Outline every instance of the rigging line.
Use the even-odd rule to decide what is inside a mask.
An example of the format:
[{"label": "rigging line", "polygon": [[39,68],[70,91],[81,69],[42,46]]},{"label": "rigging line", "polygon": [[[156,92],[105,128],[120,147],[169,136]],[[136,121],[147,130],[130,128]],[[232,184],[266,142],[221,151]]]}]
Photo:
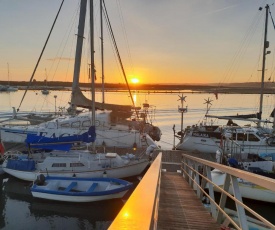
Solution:
[{"label": "rigging line", "polygon": [[[76,21],[77,17],[78,14],[79,16],[79,12],[80,8],[78,4],[77,10],[75,10],[72,18],[70,23],[68,23],[72,26],[69,26],[64,34],[64,35],[58,50],[54,59],[54,61],[51,66],[49,72],[49,76],[52,71],[54,72],[51,79],[53,81],[56,75],[58,68],[59,65],[62,59],[62,57],[65,51],[65,47],[66,48],[69,41],[69,35],[75,26]],[[57,61],[57,63],[55,69],[54,68],[54,63],[56,59]],[[67,61],[69,62],[72,60],[71,58]],[[61,49],[62,47],[63,44],[63,49]],[[61,53],[60,54],[60,55],[57,54]]]},{"label": "rigging line", "polygon": [[274,28],[275,30],[275,26],[273,18],[269,7],[269,12],[272,22]]},{"label": "rigging line", "polygon": [[134,66],[133,63],[129,45],[128,38],[125,27],[124,19],[121,5],[120,0],[117,0],[117,5],[118,11],[120,16],[121,26],[123,30],[124,37],[127,48],[128,57],[129,59],[132,70],[133,73],[135,74]]},{"label": "rigging line", "polygon": [[[125,80],[130,96],[133,106],[135,107],[135,105],[131,91],[128,83],[126,75],[122,62],[118,49],[113,32],[110,22],[107,12],[106,5],[105,6],[105,1],[103,0],[104,14],[106,18],[107,22],[107,25],[109,29],[109,31],[111,35],[111,37],[113,41],[113,43],[115,47],[115,51],[116,51],[123,74]],[[135,108],[135,111],[138,118],[138,112]]]},{"label": "rigging line", "polygon": [[261,17],[261,15],[258,11],[257,13],[254,17],[251,24],[250,25],[242,40],[237,52],[236,52],[227,68],[227,72],[225,74],[224,72],[225,79],[228,78],[230,79],[234,72],[236,72],[237,67],[234,66],[238,65],[236,63],[240,64],[237,60],[237,58],[241,58],[244,54],[245,50],[246,50],[248,45],[250,42],[252,36],[255,32],[255,27],[256,29],[260,20],[258,20],[258,18],[259,13]]},{"label": "rigging line", "polygon": [[34,75],[39,64],[42,56],[43,54],[49,39],[52,32],[54,26],[61,10],[62,6],[64,2],[64,0],[62,0],[62,2],[59,9],[54,21],[53,25],[52,26],[49,34],[47,38],[43,48],[36,65],[29,82],[27,87],[22,98],[18,108],[17,107],[17,112],[18,112],[24,99],[27,92],[32,82]]}]

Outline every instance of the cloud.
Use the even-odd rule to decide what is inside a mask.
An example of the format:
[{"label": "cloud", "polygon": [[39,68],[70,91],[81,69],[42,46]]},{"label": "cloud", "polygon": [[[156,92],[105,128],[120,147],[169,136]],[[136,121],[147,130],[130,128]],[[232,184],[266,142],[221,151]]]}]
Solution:
[{"label": "cloud", "polygon": [[207,13],[205,15],[213,14],[218,13],[222,11],[224,11],[231,8],[237,7],[239,4],[234,4],[236,5],[233,5],[221,8]]}]

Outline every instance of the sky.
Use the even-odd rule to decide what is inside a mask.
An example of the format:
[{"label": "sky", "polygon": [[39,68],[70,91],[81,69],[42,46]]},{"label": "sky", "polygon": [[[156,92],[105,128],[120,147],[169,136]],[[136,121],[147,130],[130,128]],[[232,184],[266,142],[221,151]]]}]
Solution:
[{"label": "sky", "polygon": [[[130,82],[132,78],[138,78],[141,83],[157,84],[218,83],[249,82],[260,81],[263,46],[263,33],[265,14],[265,9],[259,12],[258,8],[270,4],[271,15],[275,18],[275,7],[270,0],[146,0],[105,0],[106,6],[128,81]],[[19,81],[29,81],[34,71],[35,67],[62,0],[0,0],[0,80]],[[79,13],[79,0],[65,0],[53,31],[34,76],[36,81],[72,81],[73,73],[76,38]],[[112,83],[125,83],[104,22],[104,74],[105,82]],[[101,82],[99,7],[99,0],[94,0],[95,36],[95,63],[97,82]],[[275,35],[272,23],[269,17],[269,30],[268,37],[271,54],[267,55],[266,78],[274,81],[274,53]],[[80,82],[89,82],[88,70],[89,58],[89,48],[90,38],[86,29],[84,43],[80,78]]]}]

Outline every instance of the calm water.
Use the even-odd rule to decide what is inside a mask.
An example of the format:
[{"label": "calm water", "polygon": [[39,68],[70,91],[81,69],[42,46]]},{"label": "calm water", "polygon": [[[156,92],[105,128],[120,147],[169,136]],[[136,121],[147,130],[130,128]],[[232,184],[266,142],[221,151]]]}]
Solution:
[{"label": "calm water", "polygon": [[[57,202],[43,201],[32,198],[29,189],[30,183],[11,178],[3,174],[0,178],[1,191],[0,202],[0,229],[107,229],[111,222],[123,206],[122,200],[84,204],[70,204]],[[231,95],[227,94],[219,95],[217,100],[213,94],[198,94],[186,93],[187,98],[184,107],[188,106],[188,113],[184,114],[183,122],[185,126],[204,122],[203,118],[206,111],[205,99],[209,99],[213,100],[209,114],[222,115],[230,115],[254,113],[258,111],[259,99],[258,95]],[[151,117],[152,122],[162,130],[162,139],[158,144],[164,149],[172,149],[174,142],[177,144],[179,140],[173,138],[173,125],[175,125],[176,132],[180,130],[181,122],[181,116],[178,112],[178,108],[181,104],[177,93],[165,92],[167,93],[154,93],[136,93],[134,97],[137,106],[141,106],[146,100],[155,110]],[[68,107],[67,103],[70,99],[70,92],[53,91],[47,96],[42,95],[40,91],[29,91],[19,111],[58,111],[60,107]],[[1,111],[12,111],[11,107],[19,108],[18,107],[24,91],[20,91],[13,93],[0,93]],[[105,96],[106,103],[112,103],[131,104],[130,99],[126,93],[114,93],[108,92]],[[275,211],[274,205],[269,205],[252,202],[254,208],[274,223],[275,221],[272,215]],[[267,94],[264,98],[263,118],[267,118],[274,106],[274,97]],[[101,93],[96,93],[97,101],[101,101]],[[227,121],[219,120],[212,120],[224,125]],[[139,182],[134,180],[135,185]],[[128,193],[124,200],[127,200]],[[85,95],[89,96],[88,91]]]}]

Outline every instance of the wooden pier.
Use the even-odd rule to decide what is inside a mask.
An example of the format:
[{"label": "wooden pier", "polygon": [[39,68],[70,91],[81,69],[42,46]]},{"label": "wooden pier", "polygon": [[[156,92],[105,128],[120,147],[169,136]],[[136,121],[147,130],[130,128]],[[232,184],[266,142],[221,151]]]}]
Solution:
[{"label": "wooden pier", "polygon": [[[207,155],[203,155],[194,152],[190,153],[179,151],[160,151],[154,153],[155,160],[154,161],[122,209],[109,228],[113,230],[130,229],[170,230],[185,229],[191,229],[195,230],[202,229],[229,229],[232,227],[239,230],[257,226],[255,229],[260,229],[258,226],[268,229],[275,229],[274,225],[244,204],[243,205],[242,199],[236,178],[241,178],[249,181],[275,192],[275,180],[215,163],[215,156]],[[225,190],[222,189],[223,194],[217,204],[215,201],[214,191],[211,179],[211,168],[215,168],[227,174],[227,178],[224,183]],[[205,208],[200,199],[205,186],[204,180],[210,180],[208,190],[209,194],[205,193],[210,202],[208,209]],[[237,211],[228,215],[225,210],[225,204],[227,195],[236,203]],[[234,197],[228,193],[230,178],[235,193]],[[199,179],[199,166],[204,168],[202,175],[200,171],[201,181]],[[246,211],[254,216],[253,218],[246,216]]]},{"label": "wooden pier", "polygon": [[210,215],[210,214],[203,205],[193,190],[189,185],[185,179],[184,181],[182,177],[179,173],[171,172],[162,172],[161,175],[160,194],[158,215],[157,230],[168,229],[174,229],[172,230],[181,229],[203,229],[201,230],[210,229],[212,230],[217,229],[221,229],[220,227]]},{"label": "wooden pier", "polygon": [[[149,226],[154,226],[158,229],[169,229],[173,230],[180,229],[221,229],[203,205],[192,189],[184,179],[181,174],[176,171],[180,169],[180,164],[182,152],[180,151],[163,151],[163,158],[158,162],[154,162],[147,172],[145,177],[142,180],[116,218],[109,228],[110,229],[153,229]],[[164,169],[160,176],[157,172],[162,164],[163,169]],[[160,184],[160,188],[157,192],[155,189],[158,183]],[[154,156],[155,158],[159,153],[155,151]]]}]

